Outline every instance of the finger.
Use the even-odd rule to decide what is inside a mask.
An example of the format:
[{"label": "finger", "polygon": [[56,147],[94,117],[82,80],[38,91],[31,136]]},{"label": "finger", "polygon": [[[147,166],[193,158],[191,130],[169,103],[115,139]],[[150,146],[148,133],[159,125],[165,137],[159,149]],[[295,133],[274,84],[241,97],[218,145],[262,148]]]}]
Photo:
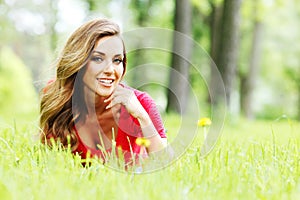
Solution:
[{"label": "finger", "polygon": [[112,100],[114,97],[119,95],[122,94],[122,93],[124,89],[122,86],[118,85],[117,87],[113,92],[108,98],[104,100],[104,104],[105,103],[112,101]]},{"label": "finger", "polygon": [[104,99],[104,103],[110,102],[114,97],[114,94],[111,94],[108,98]]},{"label": "finger", "polygon": [[121,104],[122,103],[122,99],[121,96],[117,96],[115,97],[114,97],[106,107],[106,109],[112,108],[113,107],[118,104]]}]

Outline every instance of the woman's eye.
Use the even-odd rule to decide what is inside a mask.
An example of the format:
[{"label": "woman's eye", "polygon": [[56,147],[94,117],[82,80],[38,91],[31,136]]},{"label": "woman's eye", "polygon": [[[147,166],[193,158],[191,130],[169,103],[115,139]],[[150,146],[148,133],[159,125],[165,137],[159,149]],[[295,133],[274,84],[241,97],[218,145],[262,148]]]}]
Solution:
[{"label": "woman's eye", "polygon": [[102,58],[98,56],[94,56],[94,58],[93,56],[91,60],[97,62],[102,62],[104,60]]},{"label": "woman's eye", "polygon": [[113,62],[117,64],[121,64],[119,63],[123,62],[123,60],[118,58],[119,59],[114,59]]}]

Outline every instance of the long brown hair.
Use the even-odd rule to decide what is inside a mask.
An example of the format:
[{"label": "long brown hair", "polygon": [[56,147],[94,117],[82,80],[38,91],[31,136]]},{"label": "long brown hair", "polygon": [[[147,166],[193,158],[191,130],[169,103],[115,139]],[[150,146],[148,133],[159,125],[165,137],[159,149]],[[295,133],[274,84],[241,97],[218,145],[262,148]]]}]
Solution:
[{"label": "long brown hair", "polygon": [[[66,147],[69,141],[73,150],[76,145],[77,145],[78,141],[77,137],[73,130],[74,123],[80,116],[80,112],[84,112],[82,107],[76,105],[72,105],[72,97],[79,93],[74,90],[75,79],[81,79],[79,71],[84,71],[86,65],[96,42],[101,38],[107,36],[120,35],[120,27],[115,23],[106,19],[96,19],[88,22],[79,27],[68,39],[61,53],[58,58],[56,65],[56,79],[51,84],[47,85],[45,90],[41,93],[40,112],[40,117],[41,139],[42,142],[51,146],[50,140],[52,137],[55,141],[59,141]],[[124,73],[126,68],[126,52],[124,46],[124,57],[123,61]],[[75,115],[72,109],[76,109],[78,114]],[[68,136],[70,139],[68,142]]]}]

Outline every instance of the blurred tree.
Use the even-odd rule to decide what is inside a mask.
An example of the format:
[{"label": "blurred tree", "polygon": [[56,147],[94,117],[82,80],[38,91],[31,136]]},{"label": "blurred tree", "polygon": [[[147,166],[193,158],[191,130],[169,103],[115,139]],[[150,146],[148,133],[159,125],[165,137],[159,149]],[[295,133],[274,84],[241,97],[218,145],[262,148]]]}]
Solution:
[{"label": "blurred tree", "polygon": [[210,53],[213,60],[217,60],[217,52],[219,45],[221,37],[219,37],[219,34],[221,30],[221,26],[223,11],[223,6],[222,2],[219,2],[209,1],[211,7],[210,22],[210,27],[211,31],[210,38],[211,43],[210,44],[211,48],[210,49]]},{"label": "blurred tree", "polygon": [[[296,107],[297,111],[296,115],[297,114],[296,118],[299,120],[300,120],[300,68],[287,68],[286,70],[286,73],[288,76],[293,82],[295,87],[296,87],[297,97],[298,98],[297,100],[297,104]],[[299,64],[300,67],[300,65],[300,62]]]},{"label": "blurred tree", "polygon": [[[15,118],[21,117],[33,117],[32,113],[37,113],[38,109],[36,106],[37,104],[37,95],[34,90],[32,83],[32,79],[30,73],[28,69],[16,54],[9,47],[5,46],[0,49],[0,110],[1,114],[0,116],[0,120],[11,120]],[[23,119],[29,119],[25,118]]]},{"label": "blurred tree", "polygon": [[135,13],[136,17],[135,22],[136,20],[137,25],[141,27],[145,27],[147,24],[150,18],[149,11],[153,5],[154,2],[158,0],[131,0],[131,7]]},{"label": "blurred tree", "polygon": [[[227,105],[229,108],[230,113],[233,108],[232,102],[231,102],[234,89],[236,85],[237,78],[236,74],[237,66],[237,62],[239,38],[239,32],[240,12],[241,0],[224,0],[224,4],[221,24],[221,28],[219,32],[217,37],[217,41],[216,41],[211,44],[218,44],[218,48],[216,54],[218,54],[213,56],[216,58],[215,62],[222,76],[224,82],[225,88],[226,97]],[[217,91],[221,88],[213,88],[212,91]],[[215,24],[218,28],[218,18]],[[211,37],[216,38],[214,35]],[[216,97],[217,101],[218,99],[217,95]],[[214,79],[213,75],[211,78]],[[211,73],[214,74],[214,72]]]},{"label": "blurred tree", "polygon": [[57,1],[44,0],[46,1],[4,1],[0,10],[4,15],[0,14],[0,23],[3,28],[0,39],[1,43],[5,46],[10,46],[18,57],[22,59],[24,63],[30,70],[35,82],[34,86],[38,92],[41,87],[40,81],[42,72],[46,64],[44,63],[49,63],[57,43],[57,38],[58,36],[55,29],[56,21],[55,17],[56,13],[52,8]]},{"label": "blurred tree", "polygon": [[[280,0],[271,2],[265,1],[261,1],[265,4],[263,20],[264,20],[263,49],[261,61],[262,65],[261,66],[259,84],[255,91],[255,113],[257,118],[277,119],[280,116],[285,115],[291,118],[296,117],[298,108],[298,89],[297,89],[299,73],[299,61],[300,45],[294,45],[300,43],[299,20],[299,12],[297,15],[297,10],[299,10],[299,0],[294,0],[278,1]],[[285,73],[290,70],[292,72]]]},{"label": "blurred tree", "polygon": [[190,0],[176,0],[175,6],[174,27],[173,41],[173,45],[171,65],[172,68],[170,74],[167,98],[168,98],[167,109],[168,112],[173,111],[182,114],[186,111],[188,101],[189,91],[189,61],[191,56],[192,50],[192,45],[187,36],[190,36],[191,32],[191,15],[192,13]]},{"label": "blurred tree", "polygon": [[[135,14],[135,22],[138,27],[145,27],[148,23],[150,19],[149,11],[152,6],[152,5],[155,0],[131,0],[131,6],[132,10]],[[131,61],[130,66],[135,67],[139,67],[142,65],[147,63],[147,59],[144,50],[146,49],[140,48],[144,46],[143,45],[144,40],[138,40],[138,41],[135,48],[136,49],[133,53],[135,58]],[[131,84],[134,87],[142,89],[141,88],[142,84],[140,83],[147,83],[147,77],[146,68],[144,67],[138,70],[134,70],[133,73]]]},{"label": "blurred tree", "polygon": [[253,27],[253,32],[250,56],[249,62],[249,66],[247,71],[243,73],[240,73],[241,86],[241,90],[240,94],[241,98],[241,110],[245,117],[249,119],[253,119],[255,117],[254,112],[254,108],[255,100],[254,91],[256,87],[260,69],[261,62],[262,44],[263,29],[262,12],[263,6],[261,0],[255,0],[250,2],[253,4],[252,9],[252,16],[248,17],[252,19]]},{"label": "blurred tree", "polygon": [[86,0],[87,4],[88,4],[88,8],[90,12],[96,11],[98,7],[97,2],[96,0]]},{"label": "blurred tree", "polygon": [[[297,86],[298,99],[297,100],[297,118],[300,122],[300,60],[299,56],[297,56],[297,70],[294,74],[297,76],[294,79]],[[299,1],[294,1],[296,10],[297,13],[296,14],[298,20],[300,17],[300,5]],[[297,36],[299,42],[300,40],[300,33],[298,28],[298,32]],[[299,55],[300,55],[300,48],[298,47],[297,51],[297,55]]]},{"label": "blurred tree", "polygon": [[102,1],[96,0],[80,0],[83,2],[87,4],[87,8],[89,13],[87,14],[90,15],[94,15],[94,13],[97,17],[99,14],[103,14],[109,16],[115,12],[113,10],[111,14],[110,11],[110,9],[108,9],[109,5],[109,3],[111,3],[114,1],[104,0],[100,0]]},{"label": "blurred tree", "polygon": [[[210,55],[212,59],[212,61],[211,65],[213,65],[211,68],[211,76],[209,84],[209,86],[211,94],[209,97],[209,101],[214,104],[218,104],[219,98],[221,97],[218,97],[221,92],[221,88],[216,84],[219,83],[215,80],[218,78],[218,71],[214,71],[219,69],[214,67],[214,66],[217,61],[218,57],[218,51],[220,46],[221,34],[221,29],[223,13],[223,1],[221,1],[209,0],[209,5],[210,3],[211,10],[209,18],[210,19],[209,23],[210,29]],[[210,98],[213,97],[217,97],[213,99]],[[214,100],[214,102],[210,101]]]},{"label": "blurred tree", "polygon": [[[300,49],[299,45],[290,45],[289,48],[288,55],[293,55],[291,56],[285,56],[285,57],[288,61],[286,70],[285,71],[288,76],[292,82],[294,87],[295,87],[295,91],[297,95],[296,110],[297,110],[296,114],[296,118],[300,121],[300,59],[299,57],[300,53]],[[292,13],[291,16],[292,19],[299,19],[300,17],[300,2],[296,0],[292,0],[291,2],[290,0],[290,5],[291,9],[289,9],[290,13]],[[294,34],[291,33],[290,37],[290,41],[295,43],[299,43],[300,39],[300,32],[298,28],[297,28]],[[299,20],[296,21],[299,23]]]}]

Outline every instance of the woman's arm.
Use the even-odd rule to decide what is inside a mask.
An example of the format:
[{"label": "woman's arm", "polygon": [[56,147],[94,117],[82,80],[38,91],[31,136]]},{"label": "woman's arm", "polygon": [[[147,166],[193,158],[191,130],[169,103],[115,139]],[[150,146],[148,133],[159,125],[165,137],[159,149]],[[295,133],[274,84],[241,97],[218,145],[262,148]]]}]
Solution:
[{"label": "woman's arm", "polygon": [[150,142],[150,144],[148,148],[147,149],[149,153],[152,152],[158,151],[166,147],[167,145],[167,138],[161,138],[161,137],[157,131],[151,119],[146,111],[144,109],[144,112],[137,116],[137,118],[140,124],[142,130],[143,136],[149,140]]}]

